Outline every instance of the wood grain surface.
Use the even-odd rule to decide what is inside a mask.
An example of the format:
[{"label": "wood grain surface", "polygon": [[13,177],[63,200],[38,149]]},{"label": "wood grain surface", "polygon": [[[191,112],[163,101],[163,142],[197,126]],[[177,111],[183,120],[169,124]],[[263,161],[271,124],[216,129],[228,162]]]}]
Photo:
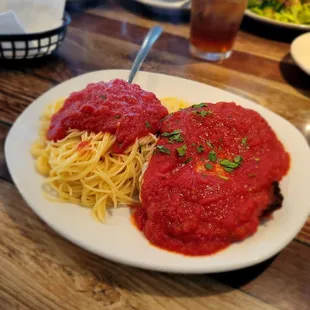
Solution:
[{"label": "wood grain surface", "polygon": [[149,27],[158,24],[163,26],[164,32],[143,64],[143,70],[174,75],[198,81],[221,88],[248,98],[264,106],[285,118],[298,128],[310,143],[310,77],[296,67],[289,54],[290,45],[287,34],[278,29],[278,38],[271,37],[272,30],[258,34],[245,20],[238,35],[231,58],[221,63],[207,63],[194,58],[189,54],[188,47],[189,26],[187,13],[153,11],[133,1],[90,1],[86,10],[79,2],[70,4],[72,19],[66,39],[56,55],[30,62],[0,62],[0,309],[110,309],[156,310],[165,309],[265,309],[306,310],[310,308],[310,218],[292,243],[272,259],[252,267],[232,272],[208,275],[174,275],[142,270],[114,263],[87,252],[63,239],[40,220],[25,203],[12,181],[5,163],[3,145],[10,127],[23,110],[35,99],[49,89],[70,78],[89,71],[104,69],[129,69]]}]

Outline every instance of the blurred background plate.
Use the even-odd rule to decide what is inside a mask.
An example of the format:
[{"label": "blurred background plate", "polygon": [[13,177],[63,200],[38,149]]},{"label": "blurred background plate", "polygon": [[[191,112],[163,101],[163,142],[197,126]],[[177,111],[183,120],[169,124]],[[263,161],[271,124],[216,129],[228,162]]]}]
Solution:
[{"label": "blurred background plate", "polygon": [[244,12],[246,16],[262,23],[276,26],[284,28],[299,30],[304,31],[310,31],[310,25],[300,24],[298,24],[283,22],[272,19],[258,15],[259,14],[254,13],[248,9]]},{"label": "blurred background plate", "polygon": [[192,1],[186,0],[175,1],[173,0],[135,0],[138,2],[145,5],[152,7],[156,9],[176,10],[180,9],[181,10],[189,10],[190,8],[190,2]]}]

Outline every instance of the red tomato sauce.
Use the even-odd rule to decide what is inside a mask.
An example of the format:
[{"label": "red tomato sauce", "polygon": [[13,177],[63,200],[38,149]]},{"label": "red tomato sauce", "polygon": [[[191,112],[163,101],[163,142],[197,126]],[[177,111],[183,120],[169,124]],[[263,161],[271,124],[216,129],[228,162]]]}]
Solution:
[{"label": "red tomato sauce", "polygon": [[118,153],[124,152],[138,138],[146,136],[150,133],[158,133],[161,119],[168,115],[167,109],[162,106],[160,102],[153,93],[142,90],[138,85],[128,83],[120,79],[116,79],[109,82],[102,82],[89,84],[86,88],[80,91],[72,93],[66,100],[63,107],[52,117],[51,124],[48,131],[47,139],[56,141],[64,138],[70,129],[84,130],[96,133],[103,132],[107,132],[116,135],[116,142],[113,147],[113,152]]},{"label": "red tomato sauce", "polygon": [[280,180],[289,170],[289,156],[268,124],[257,112],[238,106],[234,103],[220,102],[216,104],[206,104],[207,106],[184,109],[169,116],[163,121],[161,131],[162,135],[158,142],[157,149],[150,162],[143,177],[141,195],[142,207],[137,209],[134,215],[137,226],[151,243],[159,247],[188,255],[207,255],[224,248],[234,242],[242,240],[255,233],[264,211],[273,200],[273,183]]}]

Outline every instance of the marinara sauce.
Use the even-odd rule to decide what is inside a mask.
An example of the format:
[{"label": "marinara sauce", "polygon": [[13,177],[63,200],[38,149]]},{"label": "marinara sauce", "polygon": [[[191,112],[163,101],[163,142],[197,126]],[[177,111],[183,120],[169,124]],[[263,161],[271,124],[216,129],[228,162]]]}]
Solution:
[{"label": "marinara sauce", "polygon": [[65,101],[64,105],[52,118],[50,126],[47,135],[47,139],[56,141],[64,138],[70,129],[84,130],[95,133],[104,132],[108,132],[116,136],[116,142],[113,147],[113,152],[118,153],[124,152],[138,138],[146,136],[150,133],[157,133],[159,130],[160,120],[165,117],[168,113],[167,109],[163,106],[153,93],[142,90],[139,85],[130,84],[123,80],[117,79],[108,82],[102,82],[89,84],[86,88],[80,91],[72,93]]},{"label": "marinara sauce", "polygon": [[164,120],[156,151],[149,163],[143,178],[141,194],[142,207],[137,209],[134,218],[138,227],[152,244],[165,249],[189,255],[204,255],[213,253],[233,243],[244,239],[256,232],[263,212],[274,199],[273,184],[281,180],[289,168],[289,156],[268,123],[256,112],[239,106],[234,103],[221,102],[214,104],[201,104],[175,113]]}]

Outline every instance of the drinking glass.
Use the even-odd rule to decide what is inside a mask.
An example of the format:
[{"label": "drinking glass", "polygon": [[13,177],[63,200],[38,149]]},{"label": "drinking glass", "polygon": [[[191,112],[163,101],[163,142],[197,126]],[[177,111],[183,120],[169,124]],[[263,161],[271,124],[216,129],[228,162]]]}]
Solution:
[{"label": "drinking glass", "polygon": [[190,48],[192,54],[200,58],[211,61],[216,61],[226,59],[231,55],[234,42],[242,20],[243,15],[247,5],[247,0],[192,0],[191,17]]}]

